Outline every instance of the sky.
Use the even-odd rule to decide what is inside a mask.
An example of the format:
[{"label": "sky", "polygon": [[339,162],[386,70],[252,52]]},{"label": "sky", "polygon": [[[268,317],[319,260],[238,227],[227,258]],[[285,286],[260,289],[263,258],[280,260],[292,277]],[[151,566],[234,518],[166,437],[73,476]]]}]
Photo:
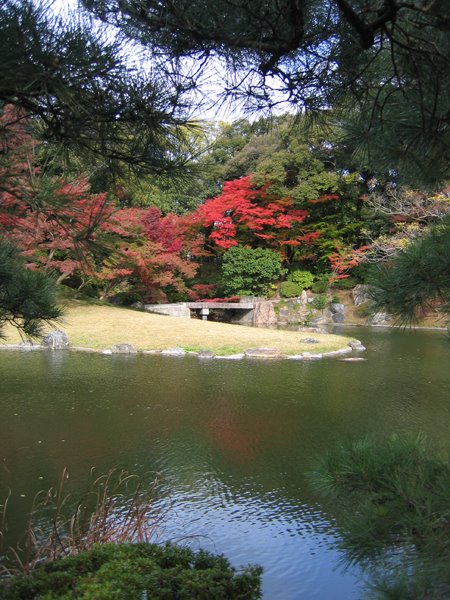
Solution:
[{"label": "sky", "polygon": [[[238,106],[229,103],[225,104],[218,101],[218,95],[223,79],[220,64],[212,65],[203,75],[202,87],[204,91],[204,99],[193,112],[192,118],[211,121],[232,121],[244,117],[244,111]],[[79,8],[78,0],[36,0],[37,4],[44,5],[49,4],[51,9],[54,13],[66,18],[70,19],[71,13],[77,13]],[[151,70],[151,63],[142,62],[142,58],[132,62],[132,66],[138,69]],[[130,56],[136,56],[136,52],[130,52]],[[110,35],[114,35],[112,27]],[[99,22],[99,27],[105,27]],[[193,62],[192,68],[197,67]]]}]

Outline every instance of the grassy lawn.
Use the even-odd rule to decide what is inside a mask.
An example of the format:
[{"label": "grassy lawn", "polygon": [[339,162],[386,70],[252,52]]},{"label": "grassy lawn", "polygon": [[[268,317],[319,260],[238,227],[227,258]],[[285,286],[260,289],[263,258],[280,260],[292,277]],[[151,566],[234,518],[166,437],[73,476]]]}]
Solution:
[{"label": "grassy lawn", "polygon": [[[249,348],[262,347],[277,348],[282,354],[299,354],[303,352],[321,353],[345,348],[350,338],[328,334],[317,334],[248,327],[191,319],[177,318],[153,314],[102,304],[90,304],[74,300],[67,302],[65,315],[62,321],[57,327],[66,332],[69,337],[70,346],[78,346],[96,349],[106,349],[117,343],[128,343],[133,345],[139,350],[162,350],[177,347],[195,351],[202,350],[210,350],[217,354],[229,354],[240,353]],[[5,330],[6,336],[5,343],[16,343],[21,340],[16,331],[11,328]],[[312,336],[320,341],[314,344],[301,342],[303,338]]]}]

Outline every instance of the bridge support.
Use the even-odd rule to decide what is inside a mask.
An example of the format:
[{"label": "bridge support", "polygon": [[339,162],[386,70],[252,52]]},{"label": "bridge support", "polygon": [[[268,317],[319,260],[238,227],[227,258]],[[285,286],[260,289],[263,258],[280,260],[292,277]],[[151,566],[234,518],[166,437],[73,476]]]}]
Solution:
[{"label": "bridge support", "polygon": [[209,308],[201,308],[200,311],[200,313],[202,320],[207,320],[210,312]]}]

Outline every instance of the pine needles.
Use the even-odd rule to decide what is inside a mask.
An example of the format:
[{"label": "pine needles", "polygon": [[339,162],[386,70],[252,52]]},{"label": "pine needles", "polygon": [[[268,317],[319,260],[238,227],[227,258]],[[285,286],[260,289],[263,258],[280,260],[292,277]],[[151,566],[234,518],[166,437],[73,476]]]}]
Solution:
[{"label": "pine needles", "polygon": [[312,477],[317,488],[340,503],[343,511],[342,547],[349,563],[360,563],[371,572],[377,597],[392,598],[441,598],[450,593],[450,569],[447,559],[450,553],[450,461],[444,460],[436,453],[422,434],[414,438],[394,436],[387,440],[369,438],[346,444],[328,453],[321,461]]}]

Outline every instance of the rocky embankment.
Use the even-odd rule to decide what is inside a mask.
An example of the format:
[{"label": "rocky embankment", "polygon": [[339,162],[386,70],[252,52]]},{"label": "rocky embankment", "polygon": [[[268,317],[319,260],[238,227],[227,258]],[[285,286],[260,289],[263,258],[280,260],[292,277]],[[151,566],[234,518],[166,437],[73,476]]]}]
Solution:
[{"label": "rocky embankment", "polygon": [[[304,291],[299,298],[271,300],[276,315],[278,325],[300,324],[315,327],[340,324],[347,325],[394,327],[397,323],[392,316],[384,312],[373,313],[370,308],[370,286],[361,284],[350,290],[339,290],[333,291],[333,296],[327,295],[325,306],[317,306],[317,295]],[[423,315],[417,324],[418,327],[437,328],[445,329],[448,316],[439,311],[439,307],[431,308],[428,313]],[[318,295],[323,299],[324,295]]]}]

